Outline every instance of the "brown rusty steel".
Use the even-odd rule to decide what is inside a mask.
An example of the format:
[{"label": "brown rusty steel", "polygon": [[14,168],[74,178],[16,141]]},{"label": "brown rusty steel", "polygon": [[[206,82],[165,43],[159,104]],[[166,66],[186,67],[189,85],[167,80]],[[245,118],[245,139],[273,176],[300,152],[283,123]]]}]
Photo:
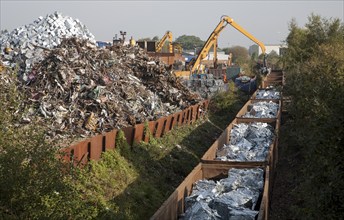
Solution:
[{"label": "brown rusty steel", "polygon": [[[150,137],[149,133],[154,137],[159,138],[165,133],[173,129],[174,127],[192,123],[193,122],[203,116],[204,111],[200,112],[200,108],[205,109],[208,107],[209,100],[206,100],[195,105],[169,116],[161,118],[155,121],[148,122],[148,129],[145,134],[144,124],[140,124],[133,127],[128,127],[121,129],[124,133],[128,144],[132,146],[134,141],[142,141],[148,142]],[[119,130],[115,129],[111,131],[104,134],[98,135],[86,140],[80,142],[74,145],[67,148],[61,150],[63,159],[68,163],[72,158],[74,165],[85,165],[90,159],[97,160],[101,157],[101,153],[105,150],[107,151],[116,148],[116,139],[118,131]]]},{"label": "brown rusty steel", "polygon": [[190,106],[188,109],[187,119],[188,117],[187,124],[190,125],[191,124],[192,116],[192,109]]},{"label": "brown rusty steel", "polygon": [[94,137],[90,139],[91,146],[90,153],[90,159],[93,160],[99,160],[103,151],[103,135],[99,134],[101,135],[94,136]]},{"label": "brown rusty steel", "polygon": [[115,129],[111,131],[106,133],[105,136],[106,140],[105,138],[105,145],[106,151],[110,150],[115,148],[115,144],[117,132],[117,129]]},{"label": "brown rusty steel", "polygon": [[174,114],[173,114],[172,129],[176,126],[178,126],[179,112]]},{"label": "brown rusty steel", "polygon": [[201,104],[198,104],[197,107],[197,119],[201,118],[202,114],[201,110],[202,112]]},{"label": "brown rusty steel", "polygon": [[88,161],[88,157],[90,152],[88,150],[88,146],[90,142],[89,138],[73,146],[71,152],[74,152],[72,153],[73,158],[72,158],[75,165],[85,165]]},{"label": "brown rusty steel", "polygon": [[173,115],[168,116],[166,117],[166,121],[165,126],[163,132],[164,134],[170,131],[171,129],[173,117]]},{"label": "brown rusty steel", "polygon": [[131,146],[132,146],[134,138],[134,127],[125,127],[127,128],[123,128],[122,131],[123,131],[126,138],[127,143]]},{"label": "brown rusty steel", "polygon": [[183,116],[184,112],[182,111],[180,112],[179,113],[178,126],[184,125],[183,124]]},{"label": "brown rusty steel", "polygon": [[187,124],[188,122],[188,115],[189,109],[184,109],[183,112],[183,124]]},{"label": "brown rusty steel", "polygon": [[209,100],[205,100],[203,103],[204,109],[208,109],[209,104]]},{"label": "brown rusty steel", "polygon": [[138,142],[137,143],[141,142],[144,138],[144,124],[137,124],[136,126],[135,124],[134,140],[134,142]]},{"label": "brown rusty steel", "polygon": [[154,137],[155,128],[156,124],[156,121],[151,121],[149,122],[148,123],[148,129],[144,134],[144,140],[147,144],[149,142],[150,138],[150,136]]},{"label": "brown rusty steel", "polygon": [[164,118],[161,118],[156,121],[157,123],[156,129],[155,136],[156,137],[158,138],[162,136],[164,127],[164,122],[165,124],[166,117],[162,117]]},{"label": "brown rusty steel", "polygon": [[193,124],[197,119],[198,107],[199,106],[195,105],[191,107],[192,111],[192,120]]}]

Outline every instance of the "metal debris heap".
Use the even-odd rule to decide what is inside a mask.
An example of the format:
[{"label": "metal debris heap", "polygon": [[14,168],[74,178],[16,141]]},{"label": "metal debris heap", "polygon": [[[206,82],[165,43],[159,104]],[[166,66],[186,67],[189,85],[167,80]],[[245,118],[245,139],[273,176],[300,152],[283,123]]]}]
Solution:
[{"label": "metal debris heap", "polygon": [[213,75],[214,74],[208,74],[205,76],[206,75],[201,76],[203,77],[197,78],[194,76],[187,80],[184,80],[184,83],[191,91],[199,93],[202,98],[207,99],[211,97],[215,94],[220,91],[225,91],[225,86],[223,80],[224,79],[215,79]]},{"label": "metal debris heap", "polygon": [[27,104],[34,104],[22,121],[29,123],[32,117],[41,116],[43,123],[51,121],[48,127],[50,136],[54,137],[60,135],[64,136],[73,135],[88,136],[93,134],[133,125],[161,117],[185,108],[200,101],[200,97],[190,92],[180,81],[176,76],[166,69],[167,67],[157,59],[151,58],[139,47],[122,46],[118,45],[107,48],[98,48],[88,41],[75,38],[64,39],[59,46],[50,50],[43,60],[32,68],[22,88],[25,93],[29,95]]},{"label": "metal debris heap", "polygon": [[107,48],[97,48],[94,37],[86,27],[78,20],[56,12],[45,17],[40,17],[32,23],[15,29],[11,32],[2,31],[0,38],[1,54],[0,61],[9,69],[19,66],[18,77],[21,83],[18,88],[29,98],[21,105],[30,107],[23,117],[20,123],[29,123],[37,118],[47,129],[48,136],[60,139],[67,137],[84,137],[108,131],[133,125],[165,116],[199,102],[201,98],[196,94],[192,94],[158,59],[150,58],[141,48],[117,45]]},{"label": "metal debris heap", "polygon": [[275,89],[261,89],[257,90],[256,97],[254,98],[259,99],[280,99],[280,92]]},{"label": "metal debris heap", "polygon": [[256,102],[249,106],[250,110],[243,115],[244,118],[276,118],[278,113],[279,105],[276,103],[271,101],[269,102]]},{"label": "metal debris heap", "polygon": [[231,131],[230,138],[230,142],[228,145],[224,145],[221,149],[218,149],[217,154],[216,160],[229,161],[265,161],[271,144],[274,138],[273,127],[266,123],[255,122],[250,124],[244,123],[235,124]]},{"label": "metal debris heap", "polygon": [[180,219],[186,220],[187,219],[254,219],[259,212],[257,211],[258,199],[263,190],[264,184],[264,172],[261,168],[243,169],[235,169],[233,168],[228,171],[228,177],[220,180],[216,182],[212,180],[198,180],[193,187],[191,195],[185,198],[185,202],[186,210],[184,214]]},{"label": "metal debris heap", "polygon": [[86,39],[95,44],[95,39],[92,33],[78,20],[68,16],[64,16],[58,12],[41,17],[29,24],[17,28],[10,32],[1,31],[0,42],[1,52],[3,56],[3,63],[8,67],[14,67],[19,64],[23,80],[27,81],[27,74],[32,68],[34,64],[44,59],[43,54],[44,50],[53,48],[59,45],[64,38],[76,37],[82,39]]}]

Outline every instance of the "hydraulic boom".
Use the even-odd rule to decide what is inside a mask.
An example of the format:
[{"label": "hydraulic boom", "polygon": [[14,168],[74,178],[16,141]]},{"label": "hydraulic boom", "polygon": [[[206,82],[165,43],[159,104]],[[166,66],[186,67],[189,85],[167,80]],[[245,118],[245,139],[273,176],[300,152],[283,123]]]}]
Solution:
[{"label": "hydraulic boom", "polygon": [[223,16],[222,15],[221,20],[209,37],[196,59],[191,69],[191,74],[199,72],[200,65],[202,60],[208,55],[209,51],[213,46],[214,48],[214,65],[216,68],[217,62],[217,57],[216,59],[217,49],[217,43],[218,37],[222,30],[229,24],[232,26],[251,40],[260,46],[261,50],[264,55],[263,68],[264,73],[266,70],[265,53],[266,50],[264,44],[252,35],[238,24],[231,18],[227,16]]},{"label": "hydraulic boom", "polygon": [[173,38],[172,33],[171,31],[167,31],[160,41],[158,43],[156,47],[156,52],[160,52],[165,43],[168,38],[169,41],[169,53],[173,53],[172,38]]}]

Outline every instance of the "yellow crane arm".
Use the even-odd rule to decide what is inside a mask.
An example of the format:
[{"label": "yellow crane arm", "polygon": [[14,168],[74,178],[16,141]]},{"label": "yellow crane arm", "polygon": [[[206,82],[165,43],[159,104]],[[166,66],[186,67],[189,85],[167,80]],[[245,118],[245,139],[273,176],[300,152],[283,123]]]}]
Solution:
[{"label": "yellow crane arm", "polygon": [[260,48],[261,46],[262,53],[265,54],[266,48],[265,50],[265,45],[260,41],[257,39],[247,31],[238,24],[231,18],[227,16],[224,16],[222,19],[226,20],[225,21],[236,29],[258,45]]},{"label": "yellow crane arm", "polygon": [[169,52],[171,53],[173,52],[172,39],[173,37],[172,32],[168,31],[167,31],[160,41],[158,43],[156,47],[156,52],[160,52],[165,43],[168,38],[169,41]]},{"label": "yellow crane arm", "polygon": [[207,55],[212,46],[214,46],[214,60],[215,62],[217,58],[215,56],[217,52],[217,40],[220,33],[226,26],[228,24],[229,24],[239,31],[251,40],[260,46],[262,50],[262,52],[265,56],[265,49],[266,51],[264,44],[257,39],[234,21],[233,19],[227,16],[222,16],[220,21],[218,25],[216,26],[214,30],[208,38],[208,39],[201,50],[194,63],[191,69],[191,73],[194,73],[199,67],[201,63],[201,62]]},{"label": "yellow crane arm", "polygon": [[196,72],[194,71],[198,69],[201,62],[208,54],[212,46],[216,46],[218,36],[223,29],[226,25],[224,21],[225,20],[221,20],[214,30],[208,38],[206,42],[202,48],[193,65],[191,69],[191,73]]}]

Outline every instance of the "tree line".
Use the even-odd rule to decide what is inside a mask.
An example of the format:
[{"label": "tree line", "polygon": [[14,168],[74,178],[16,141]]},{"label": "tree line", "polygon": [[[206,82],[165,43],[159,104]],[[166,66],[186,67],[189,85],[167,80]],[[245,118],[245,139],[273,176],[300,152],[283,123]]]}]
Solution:
[{"label": "tree line", "polygon": [[289,27],[290,32],[286,40],[288,47],[284,61],[286,65],[286,84],[284,94],[292,100],[288,110],[290,116],[287,133],[289,141],[289,148],[296,150],[300,150],[302,159],[302,173],[300,173],[300,183],[293,192],[300,203],[294,204],[293,211],[296,219],[344,219],[344,207],[342,202],[344,198],[344,165],[343,161],[344,153],[344,63],[344,26],[339,19],[326,19],[312,13],[304,27],[299,27],[295,20],[291,21]]}]

